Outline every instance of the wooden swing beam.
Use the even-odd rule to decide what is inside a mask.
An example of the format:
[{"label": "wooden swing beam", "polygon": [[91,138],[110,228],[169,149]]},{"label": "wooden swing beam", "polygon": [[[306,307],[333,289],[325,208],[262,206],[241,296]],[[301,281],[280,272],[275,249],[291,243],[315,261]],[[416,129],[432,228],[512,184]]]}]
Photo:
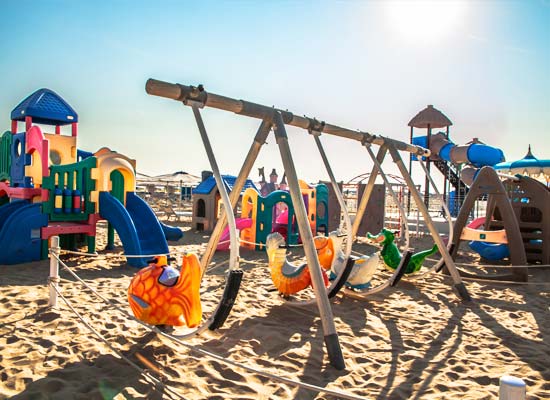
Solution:
[{"label": "wooden swing beam", "polygon": [[[324,133],[358,141],[364,145],[375,144],[390,151],[395,162],[400,166],[399,150],[409,152],[421,157],[429,157],[430,150],[390,138],[352,130],[323,122],[313,118],[298,116],[290,112],[242,100],[234,99],[205,91],[202,85],[195,87],[149,79],[146,84],[146,90],[148,94],[180,101],[185,105],[192,107],[196,114],[201,107],[211,107],[262,120],[262,124],[258,130],[240,171],[230,196],[224,200],[228,207],[224,207],[224,211],[233,209],[248,175],[269,133],[273,128],[285,171],[287,175],[289,191],[296,211],[296,218],[312,279],[313,287],[323,327],[325,343],[330,362],[336,369],[344,369],[345,365],[334,322],[329,300],[326,292],[312,234],[300,190],[297,176],[288,141],[285,124],[301,128],[313,133]],[[441,253],[445,259],[459,295],[466,300],[471,299],[446,248],[435,230],[433,222],[425,210],[428,225]],[[227,214],[223,211],[211,236],[201,263],[203,270],[211,259],[227,219]],[[411,176],[406,176],[407,183],[415,189]],[[409,174],[405,171],[400,168],[402,173]]]}]

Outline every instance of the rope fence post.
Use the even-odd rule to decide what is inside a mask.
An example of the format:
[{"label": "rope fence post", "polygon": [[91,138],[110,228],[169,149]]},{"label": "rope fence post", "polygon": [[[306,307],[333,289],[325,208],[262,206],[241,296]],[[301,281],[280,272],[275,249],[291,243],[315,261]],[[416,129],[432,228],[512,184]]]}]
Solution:
[{"label": "rope fence post", "polygon": [[49,293],[49,301],[48,306],[56,309],[58,300],[57,290],[59,279],[59,261],[58,259],[60,251],[59,242],[59,236],[52,236],[50,240],[51,240],[51,245],[49,250],[50,254],[50,274],[48,279]]},{"label": "rope fence post", "polygon": [[524,381],[520,378],[515,377],[511,376],[503,376],[500,378],[499,393],[499,400],[526,400],[526,385]]}]

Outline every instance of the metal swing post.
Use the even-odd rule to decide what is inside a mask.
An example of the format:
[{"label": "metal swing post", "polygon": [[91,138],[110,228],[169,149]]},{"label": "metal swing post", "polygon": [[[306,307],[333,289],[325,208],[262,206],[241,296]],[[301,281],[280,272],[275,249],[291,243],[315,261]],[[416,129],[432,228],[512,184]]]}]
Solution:
[{"label": "metal swing post", "polygon": [[425,204],[420,194],[416,188],[412,179],[397,149],[392,144],[388,144],[388,148],[394,162],[400,170],[402,176],[405,180],[420,212],[422,213],[424,220],[429,230],[431,235],[441,254],[454,283],[454,287],[461,298],[466,301],[471,301],[471,298],[462,280],[454,262],[448,250],[438,232]]},{"label": "metal swing post", "polygon": [[[243,188],[262,147],[265,143],[266,139],[270,132],[272,127],[272,123],[263,120],[256,134],[238,175],[231,192],[229,198],[232,210],[236,206]],[[221,213],[211,235],[204,254],[201,260],[201,266],[203,274],[211,261],[214,254],[223,230],[227,224],[227,215],[224,207]]]},{"label": "metal swing post", "polygon": [[196,121],[213,173],[224,207],[226,216],[228,221],[230,237],[230,250],[229,269],[232,270],[238,268],[239,250],[238,238],[236,236],[236,223],[228,193],[220,173],[215,156],[214,155],[199,109],[199,104],[190,104],[192,108]]},{"label": "metal swing post", "polygon": [[373,151],[372,151],[370,143],[365,143],[364,146],[365,147],[384,182],[387,187],[387,189],[394,202],[395,202],[401,216],[403,222],[400,226],[400,238],[405,237],[405,248],[408,252],[410,244],[410,234],[408,224],[408,220],[404,208],[397,195],[393,189],[381,165],[381,164],[375,156]]},{"label": "metal swing post", "polygon": [[273,114],[275,135],[278,146],[285,171],[287,175],[288,185],[292,201],[294,205],[296,218],[312,280],[315,295],[321,318],[324,335],[324,339],[330,363],[337,369],[341,370],[345,368],[345,364],[336,329],[329,300],[325,288],[322,276],[321,269],[307,215],[304,202],[300,191],[298,179],[294,163],[289,146],[287,134],[281,113],[276,109]]},{"label": "metal swing post", "polygon": [[[372,170],[366,187],[364,191],[359,205],[358,206],[355,219],[352,228],[352,236],[355,240],[361,221],[366,210],[368,202],[373,191],[375,182],[379,172],[378,167],[375,165]],[[376,158],[381,165],[385,157],[387,150],[386,146],[382,145],[379,149]]]},{"label": "metal swing post", "polygon": [[351,253],[353,236],[351,230],[351,219],[344,200],[340,189],[337,183],[329,161],[326,155],[324,148],[320,139],[321,131],[313,131],[309,132],[314,136],[315,141],[329,177],[333,190],[336,195],[337,200],[342,211],[344,215],[344,222],[346,226],[347,239],[345,252],[346,258],[350,258],[349,257]]}]

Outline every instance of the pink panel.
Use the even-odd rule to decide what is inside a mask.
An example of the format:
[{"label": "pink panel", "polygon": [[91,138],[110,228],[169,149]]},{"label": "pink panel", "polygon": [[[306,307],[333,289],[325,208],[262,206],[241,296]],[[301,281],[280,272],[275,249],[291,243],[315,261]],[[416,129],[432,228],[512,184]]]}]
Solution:
[{"label": "pink panel", "polygon": [[43,134],[38,126],[33,126],[27,131],[26,138],[26,143],[27,145],[26,150],[27,154],[31,154],[35,151],[37,151],[41,158],[42,166],[42,176],[49,176],[49,169],[48,165],[49,153],[49,141],[45,139]]}]

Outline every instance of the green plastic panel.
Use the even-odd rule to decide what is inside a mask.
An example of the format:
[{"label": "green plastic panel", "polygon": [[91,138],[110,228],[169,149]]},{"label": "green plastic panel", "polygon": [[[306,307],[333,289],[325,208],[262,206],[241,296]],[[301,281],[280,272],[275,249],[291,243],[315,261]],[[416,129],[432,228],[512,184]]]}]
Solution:
[{"label": "green plastic panel", "polygon": [[0,138],[0,181],[5,181],[10,180],[11,158],[12,133],[10,131],[6,131]]},{"label": "green plastic panel", "polygon": [[[316,185],[316,208],[317,212],[316,219],[316,229],[317,233],[323,233],[328,236],[329,210],[329,191],[326,185],[321,183],[321,184]],[[324,210],[324,214],[320,215],[319,209]]]},{"label": "green plastic panel", "polygon": [[[80,162],[66,165],[50,166],[50,176],[43,179],[43,188],[49,189],[49,197],[48,201],[44,203],[43,209],[45,213],[49,214],[50,221],[83,221],[88,219],[89,215],[95,213],[95,203],[90,201],[90,193],[96,189],[95,181],[91,177],[91,170],[96,167],[97,163],[96,157],[89,157]],[[72,189],[78,189],[83,196],[84,202],[84,207],[80,213],[54,213],[54,191],[56,187],[62,190],[66,187]]]}]

